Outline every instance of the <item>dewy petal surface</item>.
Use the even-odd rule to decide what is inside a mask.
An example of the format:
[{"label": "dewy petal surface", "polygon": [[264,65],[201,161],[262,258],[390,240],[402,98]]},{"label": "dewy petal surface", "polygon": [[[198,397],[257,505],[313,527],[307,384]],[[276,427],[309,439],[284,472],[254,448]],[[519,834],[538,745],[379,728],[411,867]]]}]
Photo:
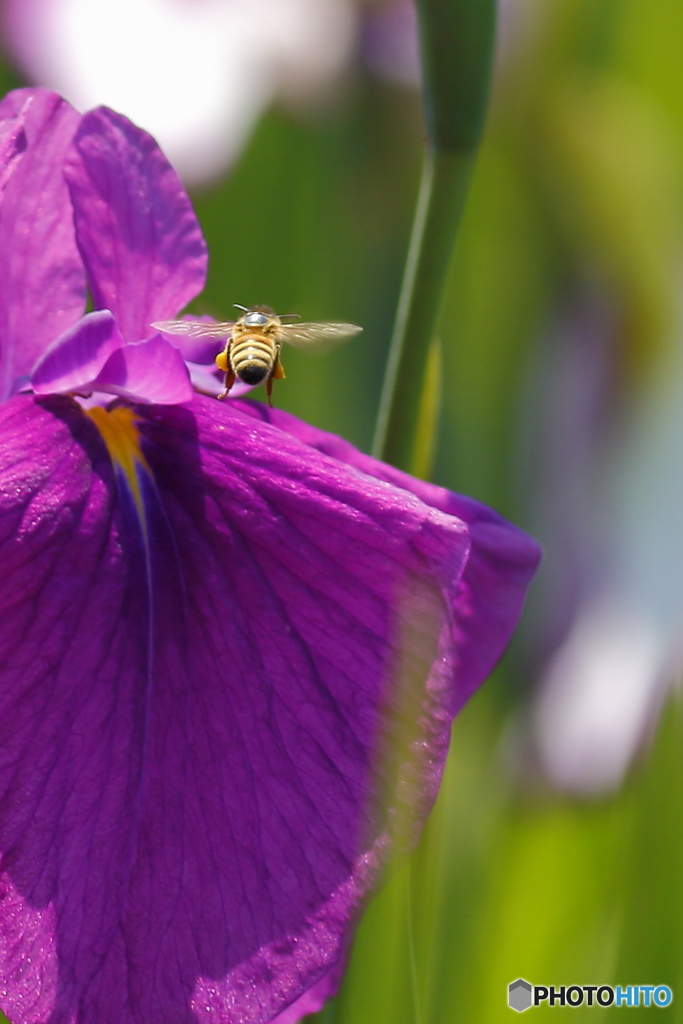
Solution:
[{"label": "dewy petal surface", "polygon": [[152,137],[122,116],[102,106],[84,115],[67,161],[66,172],[74,208],[76,231],[95,307],[111,309],[127,342],[137,342],[150,336],[152,321],[173,318],[203,288],[206,276],[207,252],[201,231],[189,199],[179,179]]},{"label": "dewy petal surface", "polygon": [[336,994],[341,982],[346,964],[342,958],[330,971],[286,1009],[276,1016],[269,1024],[296,1024],[309,1014],[315,1013],[322,1009],[327,1000]]},{"label": "dewy petal surface", "polygon": [[81,117],[76,111],[56,94],[43,89],[20,89],[8,94],[0,103],[0,120],[18,115],[30,97],[31,102],[25,112],[26,151],[7,185],[0,213],[0,401],[10,395],[15,378],[29,374],[37,358],[53,340],[82,315],[85,304],[85,279],[83,267],[76,245],[71,204],[63,173],[63,161]]},{"label": "dewy petal surface", "polygon": [[385,481],[416,495],[429,506],[458,517],[468,525],[472,546],[453,608],[459,637],[458,652],[458,687],[455,692],[456,712],[488,675],[500,657],[519,619],[527,589],[541,559],[541,548],[530,536],[478,501],[409,475],[360,451],[339,436],[322,431],[283,411],[252,402],[237,405],[246,415],[270,423],[316,449],[371,476]]},{"label": "dewy petal surface", "polygon": [[[448,745],[454,684],[453,608],[470,543],[465,525],[410,494],[344,465],[232,405],[198,397],[188,407],[137,406],[135,413],[146,466],[138,459],[143,519],[122,474],[115,471],[93,419],[66,397],[15,396],[0,409],[0,841],[7,901],[0,903],[0,1006],[16,1024],[266,1024],[325,977],[343,952],[350,922],[375,878],[392,838],[418,828],[434,797]],[[17,934],[32,957],[17,955]]]}]

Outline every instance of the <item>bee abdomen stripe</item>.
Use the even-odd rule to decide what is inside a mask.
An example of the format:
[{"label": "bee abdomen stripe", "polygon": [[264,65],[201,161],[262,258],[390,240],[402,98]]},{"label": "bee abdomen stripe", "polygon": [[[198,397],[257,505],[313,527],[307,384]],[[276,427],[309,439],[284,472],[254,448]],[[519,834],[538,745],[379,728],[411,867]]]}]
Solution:
[{"label": "bee abdomen stripe", "polygon": [[241,342],[233,346],[232,353],[234,358],[262,358],[270,361],[275,355],[273,347],[257,342],[249,341],[247,342]]}]

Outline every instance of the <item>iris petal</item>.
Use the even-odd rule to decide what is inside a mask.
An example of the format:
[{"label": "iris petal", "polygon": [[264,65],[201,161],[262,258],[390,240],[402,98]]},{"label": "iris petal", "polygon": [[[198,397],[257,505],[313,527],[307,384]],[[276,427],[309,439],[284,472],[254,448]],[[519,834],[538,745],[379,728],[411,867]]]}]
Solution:
[{"label": "iris petal", "polygon": [[3,196],[8,181],[26,149],[25,123],[27,111],[31,101],[28,99],[17,115],[0,120],[0,200]]},{"label": "iris petal", "polygon": [[156,334],[144,341],[124,346],[113,353],[102,368],[93,384],[94,388],[133,400],[162,404],[180,404],[192,400],[193,390],[188,370],[179,351],[160,335]]},{"label": "iris petal", "polygon": [[[225,373],[218,371],[215,365],[209,366],[185,360],[193,386],[201,393],[213,396],[217,396],[223,392],[225,387]],[[244,396],[253,390],[254,386],[245,384],[237,379],[230,389],[229,394],[231,398]]]},{"label": "iris petal", "polygon": [[108,310],[100,310],[87,315],[54,342],[35,366],[31,379],[33,390],[38,394],[99,391],[146,403],[174,404],[190,401],[193,393],[188,370],[179,351],[157,333],[145,341],[126,345],[114,319]]},{"label": "iris petal", "polygon": [[138,418],[129,406],[123,406],[108,410],[96,405],[85,413],[95,424],[109,453],[115,472],[132,498],[137,512],[143,540],[147,541],[148,529],[142,493],[141,478],[151,477],[149,466],[142,452],[140,435],[137,427]]},{"label": "iris petal", "polygon": [[131,124],[126,118],[102,107],[84,115],[65,166],[72,199],[77,236],[95,307],[111,309],[127,342],[136,342],[149,336],[151,322],[174,317],[204,286],[207,263],[206,245],[189,200],[178,177],[150,135]]},{"label": "iris petal", "polygon": [[329,998],[336,994],[340,984],[345,964],[342,959],[314,985],[270,1022],[268,1024],[298,1024],[306,1015],[318,1012]]},{"label": "iris petal", "polygon": [[[323,978],[340,957],[346,933],[394,838],[418,828],[433,799],[448,745],[454,662],[451,611],[470,544],[465,526],[402,490],[349,469],[270,425],[200,396],[188,407],[139,406],[135,413],[144,456],[155,478],[140,475],[148,542],[146,551],[134,502],[122,489],[93,419],[68,399],[17,396],[0,408],[0,577],[0,845],[5,873],[27,919],[42,914],[39,956],[60,971],[56,988],[45,985],[54,1024],[192,1024],[208,1022],[265,1024]],[[0,990],[20,991],[17,961],[10,956],[0,967]],[[14,1024],[28,1024],[29,1016],[18,1012]]]},{"label": "iris petal", "polygon": [[273,425],[315,449],[380,480],[384,480],[417,496],[427,505],[459,518],[468,526],[472,547],[453,609],[459,635],[458,654],[458,687],[455,711],[464,703],[490,672],[501,655],[519,619],[527,589],[541,559],[541,548],[530,536],[478,501],[409,475],[360,451],[339,436],[324,432],[283,411],[252,402],[239,402],[234,407],[245,415]]},{"label": "iris petal", "polygon": [[49,394],[87,389],[103,368],[112,354],[124,344],[124,340],[112,315],[108,310],[99,310],[86,315],[54,341],[38,361],[31,376],[31,385],[37,394]]},{"label": "iris petal", "polygon": [[25,107],[28,98],[31,102],[25,113],[26,151],[7,185],[0,215],[0,401],[11,393],[15,379],[28,374],[39,356],[53,340],[82,315],[85,304],[85,276],[75,240],[72,209],[63,175],[63,160],[80,119],[76,111],[56,94],[44,89],[19,89],[9,94],[0,103],[0,119],[17,116]]}]

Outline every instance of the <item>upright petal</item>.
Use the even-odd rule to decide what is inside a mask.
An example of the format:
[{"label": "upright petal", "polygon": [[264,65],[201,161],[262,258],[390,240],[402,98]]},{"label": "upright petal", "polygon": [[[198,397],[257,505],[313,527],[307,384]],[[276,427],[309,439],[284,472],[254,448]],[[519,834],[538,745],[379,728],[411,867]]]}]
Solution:
[{"label": "upright petal", "polygon": [[27,99],[25,103],[17,115],[0,120],[0,202],[3,196],[8,182],[26,148],[26,141],[25,124],[26,116],[31,100]]},{"label": "upright petal", "polygon": [[241,402],[236,405],[245,415],[274,425],[314,448],[377,478],[413,493],[430,506],[457,517],[468,525],[472,548],[454,604],[454,611],[459,632],[457,710],[489,674],[504,650],[520,616],[526,592],[540,561],[541,549],[530,536],[478,501],[413,477],[362,452],[340,437],[320,430],[283,411],[252,402]]},{"label": "upright petal", "polygon": [[188,370],[180,352],[157,333],[144,341],[127,345],[113,353],[102,368],[93,384],[93,388],[136,401],[163,404],[180,404],[191,401],[194,394]]},{"label": "upright petal", "polygon": [[124,340],[114,318],[108,310],[100,310],[88,314],[56,339],[36,363],[31,376],[31,386],[37,394],[63,393],[85,389],[98,375],[114,352],[123,346]]},{"label": "upright petal", "polygon": [[434,796],[449,741],[455,651],[450,612],[470,543],[464,525],[403,490],[358,472],[227,404],[197,397],[189,407],[141,406],[123,420],[120,437],[94,425],[109,413],[86,414],[68,399],[17,396],[0,408],[0,847],[9,902],[0,904],[0,936],[12,938],[20,921],[45,991],[33,994],[33,1009],[22,1002],[22,962],[9,951],[0,965],[0,990],[10,994],[3,1006],[16,1024],[52,1024],[266,1024],[324,979],[344,951],[344,938],[395,837],[423,820]]},{"label": "upright petal", "polygon": [[102,107],[84,115],[68,159],[66,172],[72,196],[77,237],[95,307],[111,309],[127,341],[134,342],[149,337],[151,322],[174,317],[204,286],[207,264],[206,246],[195,213],[179,179],[152,137],[122,116]]},{"label": "upright petal", "polygon": [[146,403],[177,404],[190,401],[194,395],[188,370],[179,350],[157,334],[142,342],[126,344],[115,320],[109,310],[99,310],[88,314],[53,343],[35,366],[30,381],[34,393],[43,395],[59,393],[99,391]]},{"label": "upright petal", "polygon": [[20,89],[10,93],[0,103],[0,119],[16,116],[24,109],[27,147],[20,163],[8,183],[0,213],[0,401],[10,395],[15,378],[28,374],[38,357],[52,341],[81,316],[85,303],[85,281],[82,263],[76,246],[71,205],[63,174],[63,162],[80,118],[76,111],[56,94],[43,89]]}]

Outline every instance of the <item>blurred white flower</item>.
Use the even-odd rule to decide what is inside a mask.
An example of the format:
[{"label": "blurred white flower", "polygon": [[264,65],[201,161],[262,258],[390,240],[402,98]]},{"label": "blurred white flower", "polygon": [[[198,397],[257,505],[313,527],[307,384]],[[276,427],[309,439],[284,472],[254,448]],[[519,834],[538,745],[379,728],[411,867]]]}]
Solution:
[{"label": "blurred white flower", "polygon": [[659,706],[665,679],[662,662],[665,638],[652,621],[623,606],[615,596],[583,611],[566,641],[551,661],[537,705],[535,721],[539,749],[544,769],[552,782],[561,788],[588,795],[609,792],[619,785]]},{"label": "blurred white flower", "polygon": [[239,153],[260,113],[279,94],[297,98],[318,93],[342,72],[352,53],[356,30],[356,11],[350,0],[4,0],[5,35],[12,52],[32,82],[55,89],[81,111],[103,103],[123,113],[155,136],[186,182],[197,183],[217,176]]}]

